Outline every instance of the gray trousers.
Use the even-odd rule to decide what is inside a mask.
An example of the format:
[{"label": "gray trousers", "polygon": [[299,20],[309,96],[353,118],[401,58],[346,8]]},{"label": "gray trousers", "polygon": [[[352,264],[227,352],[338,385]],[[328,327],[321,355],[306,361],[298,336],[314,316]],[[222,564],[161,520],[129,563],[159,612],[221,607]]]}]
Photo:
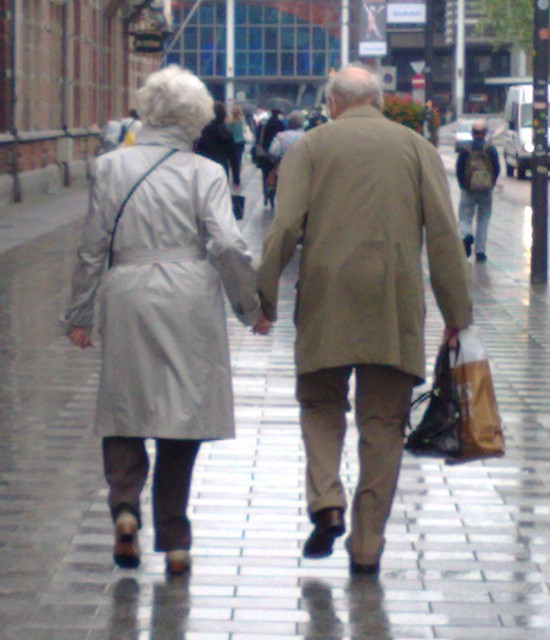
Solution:
[{"label": "gray trousers", "polygon": [[[475,238],[475,253],[486,253],[486,248],[489,224],[492,211],[492,191],[480,193],[474,193],[462,190],[460,195],[459,210],[459,231],[462,238],[472,234]],[[476,225],[476,233],[473,232],[473,219],[477,212]]]},{"label": "gray trousers", "polygon": [[356,374],[356,420],[359,433],[359,475],[353,499],[350,535],[345,543],[353,561],[364,564],[372,564],[378,561],[383,550],[385,527],[390,514],[399,475],[403,446],[402,423],[409,409],[414,377],[390,367],[374,365],[360,365],[326,369],[298,376],[297,395],[301,409],[301,424],[306,454],[306,497],[310,516],[320,510],[330,507],[346,508],[345,489],[340,477],[340,468],[346,428],[346,411],[350,409],[348,401],[349,380],[354,369]]},{"label": "gray trousers", "polygon": [[[186,514],[194,465],[201,442],[197,440],[156,439],[156,457],[152,484],[153,514],[156,551],[168,551],[178,549],[189,549],[191,545],[191,526]],[[149,470],[149,461],[144,438],[122,437],[108,437],[103,439],[103,449],[104,471],[109,488],[108,502],[113,520],[125,509],[135,515],[141,528],[140,495],[146,482]]]}]

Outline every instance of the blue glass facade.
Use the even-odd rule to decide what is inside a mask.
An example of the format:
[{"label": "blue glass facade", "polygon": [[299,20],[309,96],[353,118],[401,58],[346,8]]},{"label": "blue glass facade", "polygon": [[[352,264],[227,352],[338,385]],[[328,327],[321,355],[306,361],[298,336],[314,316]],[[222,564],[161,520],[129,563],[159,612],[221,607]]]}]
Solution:
[{"label": "blue glass facade", "polygon": [[[336,68],[340,65],[339,12],[339,3],[335,1],[295,0],[291,1],[275,0],[235,0],[235,78],[240,79],[254,78],[273,79],[325,79],[331,68]],[[191,18],[168,58],[168,62],[176,62],[190,69],[206,80],[226,77],[226,0],[205,0]],[[193,3],[184,2],[175,5],[173,11],[176,31],[192,10]]]}]

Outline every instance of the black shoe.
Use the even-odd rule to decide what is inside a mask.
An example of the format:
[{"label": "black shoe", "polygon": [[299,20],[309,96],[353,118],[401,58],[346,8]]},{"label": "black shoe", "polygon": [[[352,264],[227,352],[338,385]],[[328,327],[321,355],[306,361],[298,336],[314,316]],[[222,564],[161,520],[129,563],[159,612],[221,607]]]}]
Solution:
[{"label": "black shoe", "polygon": [[476,261],[479,262],[483,262],[487,261],[487,255],[483,252],[478,252],[480,253],[476,253]]},{"label": "black shoe", "polygon": [[351,560],[350,563],[350,575],[375,575],[379,573],[380,569],[380,565],[378,562],[373,564],[362,564]]},{"label": "black shoe", "polygon": [[463,241],[465,252],[467,257],[470,257],[472,253],[472,246],[474,242],[474,238],[473,235],[469,234],[464,237]]},{"label": "black shoe", "polygon": [[303,556],[306,558],[318,559],[330,556],[333,550],[333,545],[336,538],[342,536],[345,532],[345,525],[343,509],[334,507],[321,510],[312,515],[312,519],[315,525],[314,529],[305,543],[303,550]]}]

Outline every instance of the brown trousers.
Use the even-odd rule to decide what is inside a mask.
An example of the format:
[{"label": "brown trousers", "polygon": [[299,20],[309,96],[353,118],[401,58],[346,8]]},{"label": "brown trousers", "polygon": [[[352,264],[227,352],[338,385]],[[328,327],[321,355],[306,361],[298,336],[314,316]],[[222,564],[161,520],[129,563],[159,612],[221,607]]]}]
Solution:
[{"label": "brown trousers", "polygon": [[326,369],[298,376],[297,395],[301,409],[300,419],[306,454],[306,497],[310,516],[319,510],[331,507],[346,508],[345,489],[340,477],[340,468],[346,429],[346,411],[350,410],[348,398],[350,376],[355,368],[356,376],[355,414],[359,435],[359,476],[353,499],[350,535],[345,543],[353,561],[365,564],[372,564],[378,561],[383,550],[385,527],[390,514],[398,480],[403,448],[402,422],[408,410],[415,378],[390,367],[374,365],[360,365]]},{"label": "brown trousers", "polygon": [[[153,514],[156,551],[168,551],[178,549],[189,549],[191,545],[191,526],[186,514],[189,498],[193,468],[201,442],[196,440],[156,439],[156,457],[152,484]],[[113,522],[121,511],[128,510],[136,516],[141,528],[140,495],[146,482],[149,470],[149,461],[144,438],[130,437],[108,437],[103,439],[103,449],[104,471],[109,488],[108,500]]]}]

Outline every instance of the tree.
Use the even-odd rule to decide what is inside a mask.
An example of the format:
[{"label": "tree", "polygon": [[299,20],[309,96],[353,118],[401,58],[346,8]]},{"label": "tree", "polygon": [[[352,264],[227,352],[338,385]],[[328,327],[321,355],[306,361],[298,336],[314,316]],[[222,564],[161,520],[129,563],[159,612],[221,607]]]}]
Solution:
[{"label": "tree", "polygon": [[533,35],[533,23],[534,7],[533,0],[478,0],[478,6],[484,17],[480,20],[478,27],[481,30],[489,29],[493,36],[495,45],[513,45],[528,51],[532,51]]}]

